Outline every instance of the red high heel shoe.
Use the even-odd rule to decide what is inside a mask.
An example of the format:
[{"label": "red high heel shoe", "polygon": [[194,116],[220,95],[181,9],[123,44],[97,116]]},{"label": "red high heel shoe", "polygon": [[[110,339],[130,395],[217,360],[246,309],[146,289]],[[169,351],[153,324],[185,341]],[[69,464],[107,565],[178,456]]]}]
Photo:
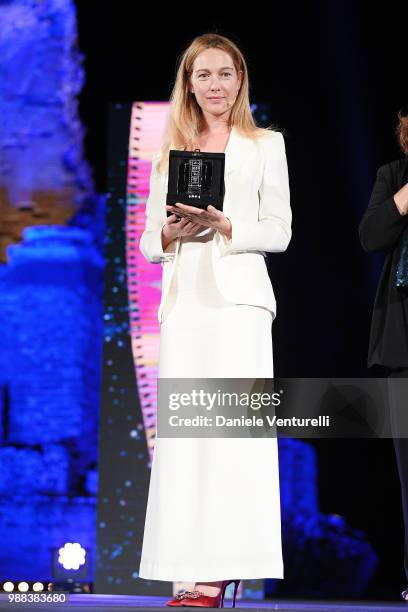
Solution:
[{"label": "red high heel shoe", "polygon": [[171,606],[187,606],[223,608],[225,591],[228,585],[233,582],[234,584],[234,590],[232,607],[235,607],[236,595],[240,581],[240,580],[229,580],[223,581],[218,595],[214,596],[209,596],[197,590],[190,591],[186,591],[180,594],[176,595],[174,599],[166,602],[166,605]]}]

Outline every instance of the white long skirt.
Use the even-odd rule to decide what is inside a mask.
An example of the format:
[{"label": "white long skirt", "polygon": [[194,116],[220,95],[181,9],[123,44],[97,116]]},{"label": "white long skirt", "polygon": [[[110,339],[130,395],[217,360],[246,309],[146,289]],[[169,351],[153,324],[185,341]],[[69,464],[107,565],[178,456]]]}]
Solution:
[{"label": "white long skirt", "polygon": [[[156,438],[153,456],[139,577],[167,581],[217,581],[227,579],[283,578],[278,457],[276,438]],[[272,334],[272,313],[264,308],[227,302],[216,288],[211,261],[213,230],[204,230],[198,236],[182,238],[175,279],[171,290],[172,308],[161,326],[159,369],[159,378],[273,378]]]}]

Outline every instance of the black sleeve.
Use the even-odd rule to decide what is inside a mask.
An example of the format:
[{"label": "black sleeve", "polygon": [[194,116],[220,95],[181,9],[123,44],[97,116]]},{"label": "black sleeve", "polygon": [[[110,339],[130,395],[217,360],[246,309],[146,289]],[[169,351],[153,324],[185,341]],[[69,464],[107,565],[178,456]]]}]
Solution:
[{"label": "black sleeve", "polygon": [[395,203],[393,195],[398,191],[398,187],[394,190],[387,179],[383,166],[377,171],[377,176],[370,199],[368,207],[359,225],[359,235],[361,244],[366,251],[385,251],[392,250],[395,246],[401,233],[406,225],[408,215],[401,215]]}]

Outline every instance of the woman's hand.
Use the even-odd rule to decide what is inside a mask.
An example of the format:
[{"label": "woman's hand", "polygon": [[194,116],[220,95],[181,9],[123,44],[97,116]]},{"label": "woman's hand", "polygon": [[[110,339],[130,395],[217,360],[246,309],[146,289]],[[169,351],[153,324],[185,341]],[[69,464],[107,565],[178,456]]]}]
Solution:
[{"label": "woman's hand", "polygon": [[402,216],[408,214],[408,182],[396,193],[394,195],[394,200],[399,211]]},{"label": "woman's hand", "polygon": [[165,251],[168,245],[175,239],[182,236],[193,235],[202,230],[202,226],[198,223],[194,223],[185,218],[179,218],[176,214],[172,214],[167,218],[166,223],[163,227],[161,235],[163,252]]},{"label": "woman's hand", "polygon": [[166,205],[166,209],[183,217],[195,223],[208,227],[214,228],[224,234],[228,238],[232,238],[232,225],[230,220],[220,211],[210,204],[206,210],[180,203],[176,203],[176,205]]}]

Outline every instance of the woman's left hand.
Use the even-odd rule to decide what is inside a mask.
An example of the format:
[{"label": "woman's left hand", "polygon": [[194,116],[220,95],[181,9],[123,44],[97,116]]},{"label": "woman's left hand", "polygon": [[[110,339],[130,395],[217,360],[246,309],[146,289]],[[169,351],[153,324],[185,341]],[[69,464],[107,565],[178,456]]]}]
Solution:
[{"label": "woman's left hand", "polygon": [[206,210],[180,203],[176,203],[175,205],[166,205],[166,209],[175,214],[207,227],[211,227],[223,233],[227,238],[231,238],[232,234],[232,225],[230,220],[220,211],[211,205],[208,205]]}]

